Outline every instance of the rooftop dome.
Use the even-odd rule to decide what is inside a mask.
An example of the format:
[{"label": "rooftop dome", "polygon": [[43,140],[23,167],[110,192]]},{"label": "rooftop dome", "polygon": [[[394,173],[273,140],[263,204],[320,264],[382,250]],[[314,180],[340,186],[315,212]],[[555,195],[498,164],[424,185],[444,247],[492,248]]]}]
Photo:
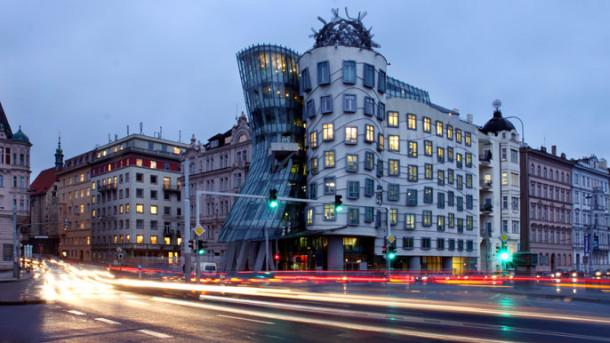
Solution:
[{"label": "rooftop dome", "polygon": [[342,46],[361,48],[371,50],[380,46],[372,40],[373,35],[370,33],[371,29],[366,29],[361,20],[366,16],[366,12],[362,13],[359,12],[357,18],[350,18],[346,7],[345,12],[347,18],[340,18],[338,9],[332,9],[333,17],[328,23],[320,17],[317,18],[325,25],[318,31],[312,28],[314,34],[312,35],[316,41],[314,48],[339,45]]},{"label": "rooftop dome", "polygon": [[16,133],[15,132],[11,138],[13,141],[26,143],[30,144],[29,138],[22,132],[21,127],[19,127],[19,129]]},{"label": "rooftop dome", "polygon": [[496,134],[501,131],[508,131],[515,130],[514,126],[509,120],[502,117],[502,113],[499,109],[502,103],[498,100],[493,101],[493,106],[495,107],[495,111],[492,118],[485,124],[481,130],[485,133],[492,133]]}]

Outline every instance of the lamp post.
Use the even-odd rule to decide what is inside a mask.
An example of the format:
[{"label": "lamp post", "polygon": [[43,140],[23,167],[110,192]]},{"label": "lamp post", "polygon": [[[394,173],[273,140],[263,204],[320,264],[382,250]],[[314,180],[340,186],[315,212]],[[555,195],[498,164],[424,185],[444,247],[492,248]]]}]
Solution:
[{"label": "lamp post", "polygon": [[522,133],[521,139],[522,137],[522,142],[521,147],[526,147],[526,144],[524,138],[524,126],[523,122],[519,117],[515,116],[509,116],[507,117],[503,117],[506,119],[516,119],[520,122],[522,130],[521,129]]},{"label": "lamp post", "polygon": [[586,195],[585,198],[590,200],[589,201],[589,207],[590,213],[589,218],[588,241],[588,273],[590,277],[592,274],[592,259],[593,251],[592,247],[593,241],[593,207],[594,199],[592,195]]},{"label": "lamp post", "polygon": [[16,199],[14,199],[13,206],[13,257],[14,261],[13,272],[13,276],[18,279],[19,279],[20,274],[19,269],[19,250],[17,244],[18,244],[17,235],[17,216]]}]

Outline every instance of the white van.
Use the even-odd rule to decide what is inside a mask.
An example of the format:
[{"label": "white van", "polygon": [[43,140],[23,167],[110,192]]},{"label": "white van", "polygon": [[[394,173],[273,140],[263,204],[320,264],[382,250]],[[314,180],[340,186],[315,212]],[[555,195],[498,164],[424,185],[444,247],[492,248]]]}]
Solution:
[{"label": "white van", "polygon": [[216,273],[217,271],[217,267],[215,263],[205,262],[200,262],[200,272],[203,273]]}]

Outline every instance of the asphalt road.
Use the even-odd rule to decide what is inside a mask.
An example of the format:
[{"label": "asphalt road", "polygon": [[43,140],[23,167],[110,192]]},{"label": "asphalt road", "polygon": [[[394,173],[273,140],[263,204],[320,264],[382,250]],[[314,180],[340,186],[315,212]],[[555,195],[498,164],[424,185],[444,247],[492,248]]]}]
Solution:
[{"label": "asphalt road", "polygon": [[610,341],[607,333],[610,326],[610,304],[529,297],[517,294],[503,294],[495,290],[467,290],[449,287],[430,291],[410,286],[356,285],[333,285],[314,287],[297,287],[289,289],[242,287],[219,288],[225,292],[200,291],[175,291],[154,290],[135,284],[127,288],[113,286],[92,278],[83,278],[82,273],[53,268],[45,275],[45,284],[40,287],[48,302],[42,305],[0,306],[0,342],[148,342],[155,341],[204,342],[424,342],[450,341],[475,342],[505,341],[526,342],[583,342]]}]

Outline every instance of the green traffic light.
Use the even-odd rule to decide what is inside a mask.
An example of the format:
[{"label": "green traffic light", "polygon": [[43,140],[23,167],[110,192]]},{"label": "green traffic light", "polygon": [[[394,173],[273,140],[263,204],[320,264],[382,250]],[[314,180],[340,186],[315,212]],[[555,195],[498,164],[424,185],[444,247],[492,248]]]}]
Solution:
[{"label": "green traffic light", "polygon": [[275,200],[273,200],[269,202],[269,207],[274,208],[278,206],[278,202]]},{"label": "green traffic light", "polygon": [[198,255],[204,255],[205,253],[205,249],[199,249],[198,251]]},{"label": "green traffic light", "polygon": [[344,211],[343,210],[343,206],[341,205],[337,205],[335,209],[337,213]]},{"label": "green traffic light", "polygon": [[392,260],[393,259],[397,256],[396,255],[394,252],[390,252],[389,254],[388,252],[388,259]]},{"label": "green traffic light", "polygon": [[499,256],[500,260],[504,261],[508,261],[512,258],[511,257],[510,253],[506,251],[502,251]]}]

